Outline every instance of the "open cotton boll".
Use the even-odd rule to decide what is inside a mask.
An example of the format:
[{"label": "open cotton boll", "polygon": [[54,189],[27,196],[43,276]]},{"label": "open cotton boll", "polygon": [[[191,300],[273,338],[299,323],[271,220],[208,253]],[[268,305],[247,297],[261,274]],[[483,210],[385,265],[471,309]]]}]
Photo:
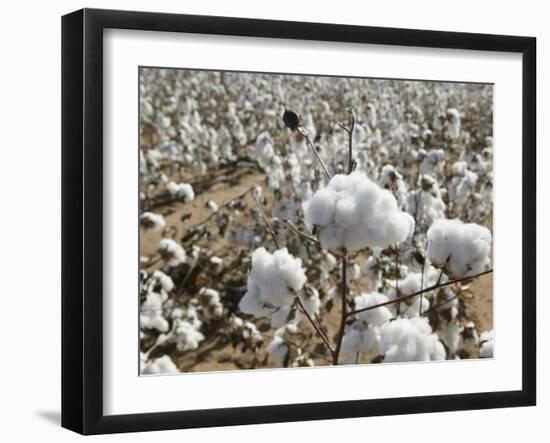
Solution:
[{"label": "open cotton boll", "polygon": [[274,308],[278,308],[292,305],[296,293],[302,289],[307,279],[302,264],[302,260],[289,254],[286,248],[278,250],[272,255],[264,247],[255,250],[252,256],[252,268],[248,278],[247,287],[248,291],[239,303],[239,307],[242,312],[261,317],[267,316],[274,312]]},{"label": "open cotton boll", "polygon": [[151,292],[147,294],[145,301],[141,304],[140,311],[140,329],[155,329],[161,332],[167,332],[169,328],[169,324],[163,315],[163,297],[159,294],[155,292]]},{"label": "open cotton boll", "polygon": [[320,309],[321,301],[319,296],[319,292],[315,288],[309,287],[305,290],[300,290],[298,295],[307,312],[310,316],[314,316],[318,314]]},{"label": "open cotton boll", "polygon": [[194,190],[190,184],[184,183],[180,183],[178,184],[172,181],[170,181],[166,186],[167,191],[172,197],[180,199],[185,202],[189,202],[194,200],[195,196]]},{"label": "open cotton boll", "polygon": [[449,138],[453,140],[457,139],[460,135],[461,125],[461,121],[460,112],[455,108],[449,108],[446,113],[447,121],[447,125],[445,133]]},{"label": "open cotton boll", "polygon": [[162,230],[166,225],[164,218],[162,215],[150,212],[144,212],[140,217],[140,225],[145,229],[149,229],[157,232]]},{"label": "open cotton boll", "polygon": [[345,358],[345,361],[349,363],[354,363],[359,360],[360,353],[379,354],[379,347],[381,335],[380,328],[371,326],[366,329],[352,325],[352,327],[348,327],[342,341],[342,352]]},{"label": "open cotton boll", "polygon": [[179,371],[177,367],[172,360],[167,354],[146,364],[143,368],[141,372],[144,375],[154,375],[163,374],[178,373]]},{"label": "open cotton boll", "polygon": [[403,302],[400,303],[400,312],[403,317],[409,318],[418,317],[420,314],[420,305],[422,304],[421,312],[423,313],[427,312],[430,308],[430,303],[424,293],[424,296],[420,296],[414,297],[410,304]]},{"label": "open cotton boll", "polygon": [[292,310],[291,306],[284,306],[286,307],[281,307],[276,310],[271,316],[271,328],[277,329],[283,326],[287,323],[290,314]]},{"label": "open cotton boll", "polygon": [[460,331],[459,336],[458,350],[462,350],[470,354],[474,353],[478,349],[479,343],[479,338],[475,326],[474,322],[470,321],[463,326]]},{"label": "open cotton boll", "polygon": [[[373,309],[357,314],[357,318],[358,318],[370,324],[376,326],[382,325],[393,317],[392,313],[387,306],[384,306]],[[359,310],[380,304],[388,301],[389,300],[387,296],[383,294],[375,292],[370,293],[364,293],[355,297],[354,298],[355,309]]]},{"label": "open cotton boll", "polygon": [[492,239],[491,233],[487,228],[473,223],[467,224],[457,219],[450,220],[440,219],[434,222],[427,232],[428,244],[427,255],[434,266],[442,269],[451,278],[462,278],[477,274],[486,270],[490,260],[489,256]]},{"label": "open cotton boll", "polygon": [[166,238],[160,239],[160,241],[158,250],[163,260],[170,266],[174,267],[185,262],[187,258],[185,251],[181,245],[172,239]]},{"label": "open cotton boll", "polygon": [[176,341],[178,350],[182,351],[193,350],[198,348],[200,343],[205,339],[204,335],[194,327],[194,325],[184,320],[176,320],[175,335],[175,341]]},{"label": "open cotton boll", "polygon": [[153,273],[152,277],[161,285],[162,289],[166,292],[170,292],[174,288],[174,284],[173,281],[170,276],[159,270],[155,270]]},{"label": "open cotton boll", "polygon": [[274,156],[273,141],[271,137],[268,132],[264,131],[257,136],[255,147],[255,157],[258,163],[261,168],[266,169],[270,166],[271,160]]},{"label": "open cotton boll", "polygon": [[285,362],[289,349],[288,345],[284,342],[284,335],[287,329],[284,325],[276,331],[271,342],[268,344],[267,351],[268,355],[272,358],[275,363],[276,367],[281,367],[285,366]]},{"label": "open cotton boll", "polygon": [[441,328],[441,339],[445,344],[449,350],[450,354],[456,354],[459,345],[461,328],[454,323],[450,322],[446,322]]},{"label": "open cotton boll", "polygon": [[411,235],[414,225],[414,220],[410,215],[400,210],[394,197],[390,191],[381,188],[367,177],[363,172],[356,171],[348,175],[337,174],[333,177],[325,188],[319,190],[308,200],[302,204],[306,224],[309,226],[318,225],[320,229],[319,238],[324,249],[335,249],[342,246],[353,252],[366,247],[380,247],[384,248],[394,243],[403,241]]},{"label": "open cotton boll", "polygon": [[441,192],[436,180],[432,177],[428,175],[424,175],[421,180],[421,189],[411,191],[408,196],[407,203],[407,209],[410,214],[414,214],[417,220],[421,220],[428,224],[432,223],[437,219],[445,217],[446,206],[442,199]]},{"label": "open cotton boll", "polygon": [[223,259],[219,257],[215,256],[214,256],[209,259],[209,261],[213,268],[215,273],[218,274],[223,270],[224,266]]},{"label": "open cotton boll", "polygon": [[480,345],[479,356],[482,358],[493,358],[494,338],[494,330],[489,330],[491,331],[486,331],[482,332],[479,339]]},{"label": "open cotton boll", "polygon": [[220,300],[220,296],[219,292],[213,289],[204,287],[200,289],[198,294],[199,298],[199,303],[202,307],[203,315],[206,320],[211,320],[219,318],[223,315],[223,305]]},{"label": "open cotton boll", "polygon": [[381,328],[381,337],[380,350],[384,357],[383,362],[425,361],[440,360],[446,359],[445,349],[439,340],[437,335],[433,333],[427,319],[418,317],[410,319],[402,318],[384,324]]}]

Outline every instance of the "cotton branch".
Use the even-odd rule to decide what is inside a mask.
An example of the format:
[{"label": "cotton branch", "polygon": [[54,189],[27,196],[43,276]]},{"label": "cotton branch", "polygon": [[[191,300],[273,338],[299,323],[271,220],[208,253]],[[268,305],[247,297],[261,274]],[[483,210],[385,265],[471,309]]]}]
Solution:
[{"label": "cotton branch", "polygon": [[[309,241],[314,244],[320,249],[322,249],[322,246],[320,241],[314,237],[297,229],[289,220],[285,219],[281,219],[282,222],[287,226],[296,234],[300,237],[304,239]],[[339,257],[342,257],[342,255],[336,252],[331,252],[335,255]]]},{"label": "cotton branch", "polygon": [[347,264],[348,260],[347,253],[344,253],[342,259],[342,281],[341,288],[342,292],[341,297],[341,317],[337,339],[337,344],[333,356],[333,364],[337,365],[342,344],[345,330],[346,320],[349,314],[347,311]]},{"label": "cotton branch", "polygon": [[258,197],[253,193],[252,194],[255,200],[259,211],[276,245],[277,249],[281,249],[281,246],[275,233],[263,209]]},{"label": "cotton branch", "polygon": [[346,111],[349,116],[349,120],[348,127],[341,124],[338,125],[348,134],[348,175],[353,171],[353,166],[354,166],[352,150],[353,148],[353,132],[355,124],[355,116],[352,108],[350,106]]},{"label": "cotton branch", "polygon": [[333,355],[334,351],[326,336],[323,332],[317,325],[313,319],[308,312],[303,303],[299,297],[300,296],[296,296],[296,300],[301,309],[306,316],[317,333],[321,338],[329,350]]},{"label": "cotton branch", "polygon": [[[335,353],[334,352],[327,338],[314,321],[307,311],[307,310],[298,296],[296,298],[298,304],[310,322],[312,326],[323,341],[331,352],[331,353]],[[259,200],[256,195],[252,193],[263,219],[267,227],[270,232],[277,247],[279,249],[281,248],[280,244],[276,235],[265,213]]]},{"label": "cotton branch", "polygon": [[349,312],[348,316],[356,315],[357,314],[374,309],[388,305],[401,302],[422,294],[428,292],[456,283],[468,280],[488,274],[494,271],[491,269],[486,271],[470,276],[452,280],[443,283],[439,283],[408,295],[404,296],[375,305],[353,311]]},{"label": "cotton branch", "polygon": [[304,137],[308,146],[312,151],[322,167],[323,170],[325,174],[329,180],[333,177],[332,176],[328,170],[328,169],[324,162],[321,158],[316,148],[310,138],[307,132],[304,127],[300,127],[296,130]]}]

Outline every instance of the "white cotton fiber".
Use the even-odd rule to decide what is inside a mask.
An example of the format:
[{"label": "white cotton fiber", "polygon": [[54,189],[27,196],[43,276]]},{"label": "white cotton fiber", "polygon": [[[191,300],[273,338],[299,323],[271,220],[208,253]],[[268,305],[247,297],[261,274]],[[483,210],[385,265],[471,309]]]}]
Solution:
[{"label": "white cotton fiber", "polygon": [[163,374],[178,373],[179,371],[177,367],[172,360],[167,354],[146,364],[143,368],[141,372],[144,375],[152,375]]},{"label": "white cotton fiber", "polygon": [[191,323],[185,320],[176,320],[177,324],[175,328],[175,338],[177,345],[178,350],[183,351],[192,350],[197,349],[199,345],[205,338],[203,334]]},{"label": "white cotton fiber", "polygon": [[248,291],[239,303],[239,307],[242,312],[260,317],[268,316],[278,308],[292,305],[297,292],[302,289],[306,281],[305,271],[302,267],[302,260],[289,254],[286,248],[278,250],[272,255],[264,247],[255,250],[252,256],[252,269],[248,277],[247,287]]},{"label": "white cotton fiber", "polygon": [[452,278],[461,278],[477,274],[485,270],[489,264],[490,260],[489,256],[492,239],[490,231],[485,227],[475,224],[466,224],[459,220],[440,219],[435,221],[427,232],[428,242],[427,255],[434,266],[443,269]]},{"label": "white cotton fiber", "polygon": [[[383,324],[393,317],[393,316],[387,305],[376,308],[358,314],[357,317],[371,325],[375,326],[379,326]],[[375,292],[370,293],[364,293],[355,297],[354,298],[355,309],[357,310],[366,308],[386,302],[389,300],[387,296],[383,294]]]},{"label": "white cotton fiber", "polygon": [[194,190],[190,184],[184,183],[177,183],[170,181],[166,186],[167,191],[172,197],[180,199],[185,202],[189,202],[194,200],[195,196]]},{"label": "white cotton fiber", "polygon": [[158,249],[161,256],[166,263],[170,266],[174,267],[185,262],[187,258],[185,251],[181,245],[174,240],[168,238],[164,238],[160,240]]},{"label": "white cotton fiber", "polygon": [[412,217],[398,208],[396,200],[390,191],[381,188],[373,182],[362,172],[357,171],[347,175],[337,175],[332,178],[326,187],[319,190],[308,200],[302,204],[306,222],[309,226],[316,225],[320,226],[320,241],[325,249],[335,249],[342,246],[352,252],[367,247],[380,247],[384,248],[394,243],[405,240],[412,232],[414,222]]},{"label": "white cotton fiber", "polygon": [[155,329],[161,332],[167,332],[169,328],[169,322],[164,318],[162,309],[163,299],[162,295],[155,292],[149,292],[146,297],[145,301],[141,304],[140,311],[140,329]]},{"label": "white cotton fiber", "polygon": [[150,229],[154,231],[160,231],[164,228],[166,224],[163,216],[162,215],[150,212],[144,212],[140,217],[140,225],[145,229]]},{"label": "white cotton fiber", "polygon": [[480,344],[479,356],[482,358],[493,358],[494,338],[494,330],[489,330],[491,331],[486,331],[481,333],[479,340]]},{"label": "white cotton fiber", "polygon": [[380,350],[384,357],[384,362],[423,361],[442,360],[446,358],[445,350],[437,335],[433,333],[427,319],[416,317],[411,319],[401,318],[385,324],[381,327],[381,337]]},{"label": "white cotton fiber", "polygon": [[342,343],[342,352],[347,363],[354,363],[358,358],[358,354],[362,353],[366,353],[378,355],[381,336],[380,328],[371,326],[367,328],[364,328],[354,324],[346,330]]}]

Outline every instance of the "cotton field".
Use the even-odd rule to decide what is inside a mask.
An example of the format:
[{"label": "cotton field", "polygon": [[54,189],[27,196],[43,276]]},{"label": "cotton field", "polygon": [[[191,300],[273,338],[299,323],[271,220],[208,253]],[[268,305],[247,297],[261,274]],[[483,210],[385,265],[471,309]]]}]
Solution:
[{"label": "cotton field", "polygon": [[140,294],[140,372],[144,374],[250,369],[490,358],[494,355],[492,263],[493,233],[493,85],[144,68],[140,69]]}]

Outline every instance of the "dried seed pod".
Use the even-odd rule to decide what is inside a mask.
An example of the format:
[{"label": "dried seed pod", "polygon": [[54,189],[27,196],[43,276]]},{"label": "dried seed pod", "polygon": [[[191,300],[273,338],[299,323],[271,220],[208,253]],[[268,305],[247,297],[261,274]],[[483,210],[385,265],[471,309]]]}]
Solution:
[{"label": "dried seed pod", "polygon": [[287,127],[293,131],[296,131],[300,125],[300,119],[298,115],[294,112],[290,110],[285,110],[284,114],[283,115],[283,121],[286,127]]}]

